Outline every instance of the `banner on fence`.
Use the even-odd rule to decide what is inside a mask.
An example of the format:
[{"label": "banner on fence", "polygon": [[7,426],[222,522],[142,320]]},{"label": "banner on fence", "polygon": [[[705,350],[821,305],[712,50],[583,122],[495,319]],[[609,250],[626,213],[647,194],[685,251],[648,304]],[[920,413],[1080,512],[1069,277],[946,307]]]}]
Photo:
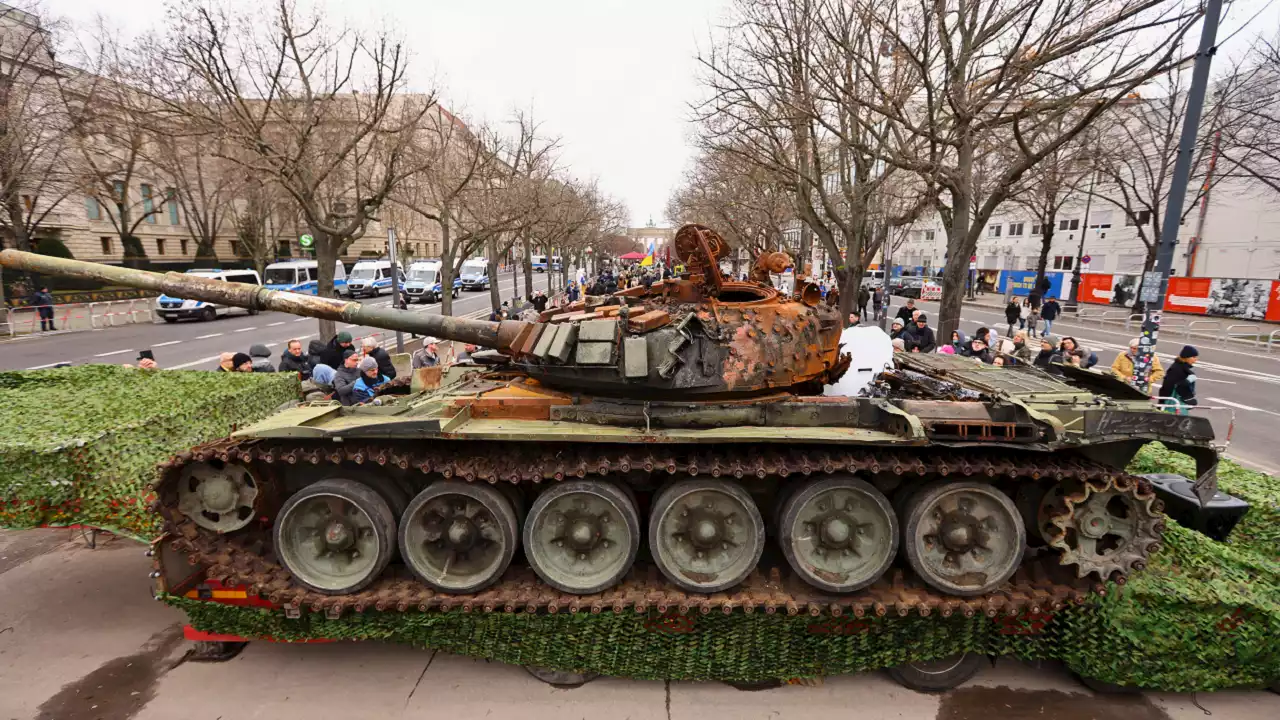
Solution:
[{"label": "banner on fence", "polygon": [[[1227,278],[1199,278],[1171,277],[1169,281],[1164,304],[1164,311],[1254,320],[1280,321],[1280,281]],[[1083,274],[1080,301],[1085,303],[1100,304],[1122,307],[1132,307],[1136,298],[1141,276],[1122,274]]]},{"label": "banner on fence", "polygon": [[[1011,292],[1013,296],[1028,296],[1033,288],[1038,274],[1034,271],[1014,271],[1006,270],[1000,272],[997,289],[999,293]],[[1070,285],[1070,280],[1067,273],[1057,272],[1047,272],[1046,276],[1050,281],[1049,296],[1065,300],[1066,290]]]}]

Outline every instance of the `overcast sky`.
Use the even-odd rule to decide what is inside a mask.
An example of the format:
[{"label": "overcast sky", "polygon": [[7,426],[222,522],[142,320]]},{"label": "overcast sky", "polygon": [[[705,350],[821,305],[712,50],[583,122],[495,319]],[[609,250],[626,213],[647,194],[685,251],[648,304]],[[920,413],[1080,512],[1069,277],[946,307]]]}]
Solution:
[{"label": "overcast sky", "polygon": [[[402,35],[416,54],[415,79],[420,88],[436,82],[443,88],[445,106],[469,117],[500,121],[516,106],[532,111],[548,131],[564,140],[564,159],[581,178],[597,178],[604,189],[630,207],[633,225],[664,224],[663,209],[688,160],[688,103],[697,97],[694,57],[722,16],[729,0],[477,0],[470,2],[427,0],[321,0],[335,21],[367,27],[385,23]],[[163,1],[125,3],[118,0],[40,0],[50,13],[87,25],[99,12],[126,34],[137,34],[163,19]],[[1218,37],[1225,38],[1253,18],[1251,26],[1228,40],[1224,55],[1242,49],[1260,32],[1273,38],[1280,25],[1280,3],[1275,0],[1241,0],[1230,10]],[[263,8],[275,4],[269,0],[258,1]]]}]

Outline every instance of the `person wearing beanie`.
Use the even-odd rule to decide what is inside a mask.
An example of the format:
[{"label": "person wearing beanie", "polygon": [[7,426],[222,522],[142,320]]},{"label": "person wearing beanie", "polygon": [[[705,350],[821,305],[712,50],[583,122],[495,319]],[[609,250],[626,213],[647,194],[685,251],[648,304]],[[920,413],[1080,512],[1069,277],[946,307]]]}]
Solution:
[{"label": "person wearing beanie", "polygon": [[354,405],[353,392],[354,386],[361,376],[359,365],[361,356],[349,347],[344,353],[341,363],[334,371],[332,386],[337,398],[342,405]]},{"label": "person wearing beanie", "polygon": [[1178,356],[1168,370],[1159,391],[1159,401],[1168,411],[1181,415],[1189,413],[1189,407],[1197,405],[1196,390],[1196,377],[1194,369],[1199,353],[1195,347],[1188,345],[1183,347]]},{"label": "person wearing beanie", "polygon": [[251,346],[249,354],[253,359],[253,372],[276,372],[275,368],[270,361],[271,351],[263,344],[258,343]]},{"label": "person wearing beanie", "polygon": [[898,339],[902,336],[904,329],[904,321],[900,318],[896,318],[892,321],[890,335],[891,339]]},{"label": "person wearing beanie", "polygon": [[915,316],[915,323],[910,327],[906,328],[901,336],[904,340],[907,352],[932,353],[936,350],[937,345],[933,330],[928,325],[928,319],[926,313],[920,312]]},{"label": "person wearing beanie", "polygon": [[238,352],[233,355],[231,363],[232,363],[233,372],[244,372],[246,373],[253,372],[253,359],[247,354]]},{"label": "person wearing beanie", "polygon": [[1040,337],[1040,345],[1041,349],[1034,359],[1032,364],[1037,367],[1048,368],[1057,350],[1057,338],[1049,334],[1045,334]]},{"label": "person wearing beanie", "polygon": [[377,341],[374,337],[365,337],[362,342],[363,352],[366,357],[372,357],[376,362],[378,366],[380,375],[385,375],[388,379],[395,379],[397,376],[397,372],[388,353],[384,348],[380,347]]},{"label": "person wearing beanie", "polygon": [[336,334],[325,346],[323,351],[321,352],[319,361],[336,369],[342,366],[344,351],[352,348],[352,337],[350,333],[344,331]]},{"label": "person wearing beanie", "polygon": [[377,388],[389,382],[389,378],[379,372],[379,362],[373,356],[365,356],[359,362],[358,367],[360,374],[352,389],[352,399],[355,404],[367,402],[375,397]]}]

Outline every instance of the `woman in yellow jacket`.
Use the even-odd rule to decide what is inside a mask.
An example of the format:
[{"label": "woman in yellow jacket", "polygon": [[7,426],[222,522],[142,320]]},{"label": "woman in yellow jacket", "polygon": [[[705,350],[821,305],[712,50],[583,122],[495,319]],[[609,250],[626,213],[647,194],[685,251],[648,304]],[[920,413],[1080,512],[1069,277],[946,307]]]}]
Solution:
[{"label": "woman in yellow jacket", "polygon": [[[1133,382],[1134,369],[1139,346],[1139,340],[1135,338],[1130,341],[1128,352],[1119,354],[1111,366],[1113,373],[1120,379],[1126,382]],[[1152,369],[1150,381],[1150,386],[1157,386],[1162,382],[1165,372],[1157,356],[1153,355],[1152,360]]]}]

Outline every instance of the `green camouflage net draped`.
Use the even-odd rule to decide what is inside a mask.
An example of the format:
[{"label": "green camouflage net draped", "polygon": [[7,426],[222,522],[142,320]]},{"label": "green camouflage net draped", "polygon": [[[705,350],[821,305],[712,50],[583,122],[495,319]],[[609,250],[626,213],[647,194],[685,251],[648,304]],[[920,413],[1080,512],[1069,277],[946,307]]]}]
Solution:
[{"label": "green camouflage net draped", "polygon": [[[876,670],[910,661],[943,657],[962,651],[1036,659],[1059,659],[1078,673],[1113,683],[1172,691],[1200,691],[1269,685],[1280,679],[1280,566],[1276,558],[1280,486],[1275,479],[1223,462],[1222,489],[1248,500],[1253,507],[1227,543],[1219,543],[1171,523],[1161,553],[1125,586],[1062,612],[1015,616],[868,618],[750,614],[647,613],[556,614],[436,612],[368,612],[331,620],[318,613],[306,613],[298,620],[285,619],[283,613],[170,597],[166,601],[185,610],[196,628],[210,632],[279,639],[389,640],[510,663],[638,678],[747,681],[829,675]],[[1156,445],[1143,451],[1129,470],[1192,473],[1177,456]]]},{"label": "green camouflage net draped", "polygon": [[146,371],[112,365],[93,365],[38,371],[0,372],[0,529],[83,524],[147,542],[160,533],[159,517],[150,511],[146,486],[155,478],[157,464],[178,451],[227,435],[238,426],[263,418],[285,402],[298,397],[298,382],[294,374],[251,374],[190,371]]}]

